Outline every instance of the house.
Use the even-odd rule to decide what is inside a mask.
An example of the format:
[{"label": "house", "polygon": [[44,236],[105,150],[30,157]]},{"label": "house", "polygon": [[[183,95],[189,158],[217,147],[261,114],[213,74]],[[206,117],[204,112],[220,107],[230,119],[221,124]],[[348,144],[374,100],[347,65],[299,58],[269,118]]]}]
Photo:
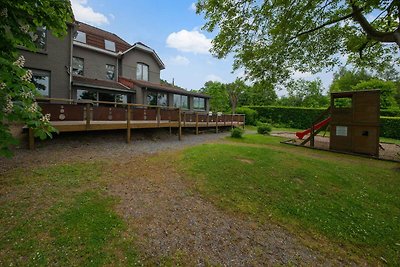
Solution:
[{"label": "house", "polygon": [[58,39],[44,29],[40,29],[37,34],[39,37],[37,41],[39,51],[33,53],[22,49],[21,52],[27,60],[25,66],[33,71],[33,81],[42,95],[46,97],[82,100],[87,99],[91,100],[126,103],[175,107],[191,111],[209,111],[209,96],[185,90],[178,87],[161,84],[160,73],[166,67],[154,49],[140,42],[130,44],[115,34],[106,31],[81,22],[77,22],[68,26],[68,34],[62,39]]}]

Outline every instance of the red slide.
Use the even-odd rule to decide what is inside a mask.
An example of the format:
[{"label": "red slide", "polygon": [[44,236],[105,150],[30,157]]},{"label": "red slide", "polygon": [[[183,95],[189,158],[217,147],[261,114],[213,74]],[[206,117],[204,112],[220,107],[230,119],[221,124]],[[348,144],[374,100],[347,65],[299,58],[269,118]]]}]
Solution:
[{"label": "red slide", "polygon": [[[331,117],[328,117],[328,118],[314,125],[314,130],[317,130],[324,126],[331,121]],[[307,130],[300,132],[296,132],[296,136],[300,139],[303,139],[304,136],[310,134],[311,130],[312,129],[307,129]]]}]

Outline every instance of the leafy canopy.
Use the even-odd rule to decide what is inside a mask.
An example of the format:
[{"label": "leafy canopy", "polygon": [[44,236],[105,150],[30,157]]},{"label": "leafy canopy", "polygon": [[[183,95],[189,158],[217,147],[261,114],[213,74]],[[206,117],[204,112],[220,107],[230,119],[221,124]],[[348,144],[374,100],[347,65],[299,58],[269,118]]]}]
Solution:
[{"label": "leafy canopy", "polygon": [[39,1],[33,0],[20,0],[16,1],[6,0],[0,0],[0,110],[0,156],[11,156],[9,146],[17,142],[11,135],[9,125],[12,123],[22,123],[34,129],[35,135],[44,138],[51,136],[51,132],[56,130],[49,124],[49,117],[41,115],[40,108],[35,101],[35,97],[39,95],[35,86],[31,83],[32,77],[32,73],[28,70],[24,69],[24,58],[18,56],[18,48],[23,47],[32,51],[37,51],[37,46],[35,42],[38,38],[36,32],[39,27],[44,27],[56,36],[64,36],[67,32],[67,22],[72,22],[73,16],[69,0],[43,0]]},{"label": "leafy canopy", "polygon": [[314,73],[338,65],[347,55],[348,61],[358,66],[366,66],[373,69],[383,70],[387,66],[394,63],[399,63],[400,32],[399,19],[400,6],[397,0],[310,0],[304,1],[272,0],[199,0],[197,4],[197,13],[203,13],[207,21],[204,28],[210,32],[215,30],[218,34],[213,41],[212,53],[219,58],[223,58],[232,52],[235,58],[234,69],[241,67],[246,69],[248,77],[255,80],[267,80],[272,83],[278,83],[287,80],[294,71],[310,71]]}]

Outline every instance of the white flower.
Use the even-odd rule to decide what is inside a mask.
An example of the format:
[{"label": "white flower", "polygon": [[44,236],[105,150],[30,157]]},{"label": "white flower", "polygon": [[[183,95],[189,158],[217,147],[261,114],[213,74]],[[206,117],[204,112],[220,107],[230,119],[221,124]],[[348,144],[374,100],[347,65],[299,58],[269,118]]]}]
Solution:
[{"label": "white flower", "polygon": [[0,16],[7,18],[8,16],[8,12],[7,8],[3,8],[0,13]]},{"label": "white flower", "polygon": [[34,102],[28,109],[28,111],[32,113],[36,113],[38,109],[38,105],[37,102]]},{"label": "white flower", "polygon": [[34,94],[30,91],[26,92],[22,92],[21,94],[22,98],[29,99],[30,99],[34,98]]},{"label": "white flower", "polygon": [[29,27],[30,29],[29,25],[22,25],[24,26],[20,26],[20,30],[25,33],[28,33],[29,31]]},{"label": "white flower", "polygon": [[21,78],[22,81],[26,81],[30,82],[32,78],[32,72],[31,70],[27,70],[25,74]]},{"label": "white flower", "polygon": [[3,82],[1,82],[0,85],[0,90],[2,90],[6,88],[6,84]]},{"label": "white flower", "polygon": [[37,41],[38,37],[38,35],[37,34],[33,34],[32,37],[32,41],[35,42]]},{"label": "white flower", "polygon": [[23,68],[25,63],[25,59],[24,56],[21,55],[13,64],[21,68]]},{"label": "white flower", "polygon": [[40,120],[41,122],[45,123],[49,123],[51,115],[52,114],[46,114],[42,116]]},{"label": "white flower", "polygon": [[11,99],[11,97],[7,96],[6,102],[7,101],[5,109],[4,107],[4,112],[8,114],[12,112],[13,110],[13,103]]}]

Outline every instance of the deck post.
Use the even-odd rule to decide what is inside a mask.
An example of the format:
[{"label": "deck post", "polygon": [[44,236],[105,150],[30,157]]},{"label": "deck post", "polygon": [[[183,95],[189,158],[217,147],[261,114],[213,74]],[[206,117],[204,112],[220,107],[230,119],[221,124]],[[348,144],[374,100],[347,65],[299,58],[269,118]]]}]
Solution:
[{"label": "deck post", "polygon": [[179,121],[178,125],[179,129],[178,127],[178,136],[180,142],[182,138],[182,125],[181,121],[182,117],[181,113],[181,109],[179,107],[178,112],[178,123]]},{"label": "deck post", "polygon": [[185,128],[186,125],[186,113],[183,113],[183,122]]},{"label": "deck post", "polygon": [[29,128],[29,132],[28,136],[29,140],[29,148],[30,150],[34,150],[35,146],[34,134],[34,130],[31,128]]},{"label": "deck post", "polygon": [[160,107],[157,107],[157,116],[156,114],[157,118],[157,126],[160,127],[160,123],[161,117]]},{"label": "deck post", "polygon": [[131,140],[131,110],[130,106],[128,106],[127,113],[127,143],[129,144]]},{"label": "deck post", "polygon": [[226,115],[224,114],[222,115],[223,117],[224,126],[226,126]]},{"label": "deck post", "polygon": [[90,109],[90,103],[87,103],[86,106],[86,130],[88,130],[90,126],[90,120],[91,119],[90,112],[91,114]]},{"label": "deck post", "polygon": [[245,115],[241,115],[243,116],[243,129],[245,129]]},{"label": "deck post", "polygon": [[233,128],[233,117],[234,115],[232,113],[231,118],[231,128]]},{"label": "deck post", "polygon": [[208,129],[209,123],[209,114],[206,114],[207,118],[206,121],[206,125]]},{"label": "deck post", "polygon": [[218,113],[216,113],[216,133],[218,133],[218,124],[219,120],[218,117]]},{"label": "deck post", "polygon": [[198,128],[199,124],[199,120],[198,113],[195,113],[196,117],[196,135],[200,134],[199,133],[199,126]]}]

